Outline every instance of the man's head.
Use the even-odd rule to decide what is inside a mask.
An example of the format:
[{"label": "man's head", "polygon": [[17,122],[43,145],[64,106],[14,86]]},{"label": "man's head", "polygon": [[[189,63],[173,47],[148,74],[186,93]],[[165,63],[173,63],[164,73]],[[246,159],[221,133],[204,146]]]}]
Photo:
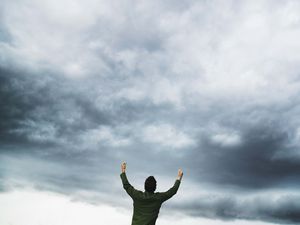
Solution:
[{"label": "man's head", "polygon": [[145,191],[151,192],[153,193],[156,189],[156,181],[154,177],[153,176],[149,176],[145,181],[145,186],[144,184],[145,188]]}]

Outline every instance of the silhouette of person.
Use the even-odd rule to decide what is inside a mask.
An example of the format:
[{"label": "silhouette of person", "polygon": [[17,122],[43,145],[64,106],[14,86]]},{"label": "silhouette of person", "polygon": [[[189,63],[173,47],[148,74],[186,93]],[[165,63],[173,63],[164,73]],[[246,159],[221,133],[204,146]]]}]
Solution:
[{"label": "silhouette of person", "polygon": [[124,161],[121,165],[121,169],[122,173],[120,175],[123,185],[123,187],[131,198],[133,199],[133,207],[134,207],[131,225],[155,225],[159,212],[162,203],[169,199],[176,194],[182,179],[183,173],[181,169],[178,170],[178,175],[174,184],[168,191],[164,192],[154,192],[156,188],[156,181],[153,176],[149,176],[145,181],[144,187],[145,191],[143,192],[135,189],[128,181],[126,174],[126,164]]}]

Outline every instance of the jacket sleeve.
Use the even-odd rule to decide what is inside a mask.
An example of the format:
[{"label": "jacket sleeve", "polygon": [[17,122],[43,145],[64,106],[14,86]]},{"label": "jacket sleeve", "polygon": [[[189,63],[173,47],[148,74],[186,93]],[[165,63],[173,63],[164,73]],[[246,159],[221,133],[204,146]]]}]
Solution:
[{"label": "jacket sleeve", "polygon": [[163,202],[169,199],[174,195],[176,194],[181,182],[180,180],[176,179],[175,183],[174,183],[173,187],[171,187],[168,191],[164,192],[161,192],[160,194],[160,198],[162,202]]},{"label": "jacket sleeve", "polygon": [[127,178],[125,171],[124,173],[121,173],[120,176],[122,181],[123,187],[128,194],[132,199],[134,199],[138,197],[140,191],[139,191],[135,189],[134,188],[129,182]]}]

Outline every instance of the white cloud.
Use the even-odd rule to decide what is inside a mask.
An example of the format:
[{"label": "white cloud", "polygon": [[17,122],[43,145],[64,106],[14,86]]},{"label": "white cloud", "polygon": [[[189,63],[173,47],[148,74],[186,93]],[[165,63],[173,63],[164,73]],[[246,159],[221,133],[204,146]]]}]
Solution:
[{"label": "white cloud", "polygon": [[122,135],[118,135],[114,129],[110,127],[106,126],[100,126],[99,128],[93,129],[88,130],[81,135],[80,136],[81,143],[83,146],[87,146],[92,148],[95,149],[100,146],[104,146],[117,147],[126,146],[132,143],[130,138],[123,137]]},{"label": "white cloud", "polygon": [[219,134],[214,134],[211,138],[212,142],[216,144],[218,144],[222,146],[227,147],[237,146],[237,145],[241,144],[241,137],[236,133],[221,133]]},{"label": "white cloud", "polygon": [[172,126],[168,124],[159,124],[157,125],[150,125],[144,128],[142,139],[146,142],[157,144],[167,147],[174,148],[184,148],[190,146],[194,144],[194,140],[185,133]]},{"label": "white cloud", "polygon": [[[79,1],[27,1],[16,2],[4,1],[3,20],[13,40],[12,44],[2,43],[0,50],[3,54],[2,65],[12,60],[19,65],[26,65],[32,69],[48,69],[57,71],[70,77],[85,77],[91,75],[105,76],[117,73],[123,75],[122,81],[126,86],[133,85],[127,95],[129,100],[149,99],[156,104],[173,103],[179,110],[184,108],[183,96],[187,96],[188,100],[200,105],[206,97],[211,100],[224,99],[235,99],[263,104],[283,102],[299,90],[299,84],[295,86],[295,71],[299,71],[300,49],[298,38],[300,34],[299,23],[300,2],[288,1],[269,5],[269,1],[248,1],[236,4],[232,2],[222,3],[218,1],[206,2],[195,2],[181,11],[166,6],[160,2],[147,3],[143,2],[131,6],[118,2],[106,2],[90,0],[83,3]],[[147,10],[149,6],[157,8],[155,12]],[[132,84],[131,75],[139,75]],[[133,17],[140,20],[132,20]],[[123,94],[127,90],[121,90]]]},{"label": "white cloud", "polygon": [[24,68],[44,70],[56,71],[71,77],[85,76],[99,72],[107,69],[99,57],[87,47],[84,38],[89,28],[95,24],[99,17],[109,12],[107,5],[97,1],[90,0],[83,3],[79,1],[71,1],[67,0],[61,1],[25,1],[12,2],[8,1],[4,2],[3,19],[12,38],[10,45],[6,44],[2,46],[0,50],[6,55],[5,58],[11,58],[19,67]]},{"label": "white cloud", "polygon": [[64,196],[48,192],[24,191],[12,191],[14,192],[0,194],[0,206],[2,214],[0,221],[1,224],[23,225],[37,225],[41,224],[48,225],[77,225],[88,224],[95,225],[100,223],[111,224],[126,224],[126,221],[130,220],[129,215],[110,206],[104,205],[96,206],[80,202],[73,202]]},{"label": "white cloud", "polygon": [[[67,197],[49,192],[39,192],[32,190],[23,190],[21,191],[14,191],[7,193],[0,193],[0,210],[1,212],[0,223],[6,225],[41,225],[39,224],[48,225],[80,225],[85,224],[96,225],[100,224],[113,225],[117,224],[122,225],[128,224],[131,222],[132,214],[132,204],[129,205],[130,209],[116,208],[105,204],[93,205],[77,201],[72,201]],[[267,225],[270,223],[254,222],[240,220],[227,222],[216,220],[189,217],[185,215],[177,214],[171,214],[162,213],[164,209],[163,207],[156,223],[163,225],[172,224],[177,225],[181,224],[192,225],[204,224],[213,225],[225,225],[229,224],[240,225]]]}]

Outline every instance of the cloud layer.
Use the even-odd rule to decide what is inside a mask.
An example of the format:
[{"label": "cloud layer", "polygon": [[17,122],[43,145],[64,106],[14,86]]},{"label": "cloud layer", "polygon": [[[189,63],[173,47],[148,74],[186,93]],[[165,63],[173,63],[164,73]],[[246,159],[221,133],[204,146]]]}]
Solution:
[{"label": "cloud layer", "polygon": [[[300,97],[299,69],[300,4],[296,1],[226,1],[171,1],[145,1],[126,3],[118,1],[48,1],[22,0],[14,2],[3,0],[1,5],[0,40],[0,98],[1,102],[0,119],[0,190],[4,191],[28,185],[62,193],[94,203],[104,201],[115,206],[117,199],[108,199],[109,195],[121,196],[119,176],[119,163],[124,160],[128,161],[131,182],[142,188],[143,180],[150,172],[160,178],[162,189],[171,185],[179,167],[184,168],[185,174],[180,195],[184,195],[191,189],[199,197],[187,196],[181,197],[185,204],[172,206],[192,215],[211,218],[260,220],[278,223],[300,223],[299,193],[300,161],[299,144],[300,136],[299,105]],[[272,199],[265,196],[272,191]]]}]

